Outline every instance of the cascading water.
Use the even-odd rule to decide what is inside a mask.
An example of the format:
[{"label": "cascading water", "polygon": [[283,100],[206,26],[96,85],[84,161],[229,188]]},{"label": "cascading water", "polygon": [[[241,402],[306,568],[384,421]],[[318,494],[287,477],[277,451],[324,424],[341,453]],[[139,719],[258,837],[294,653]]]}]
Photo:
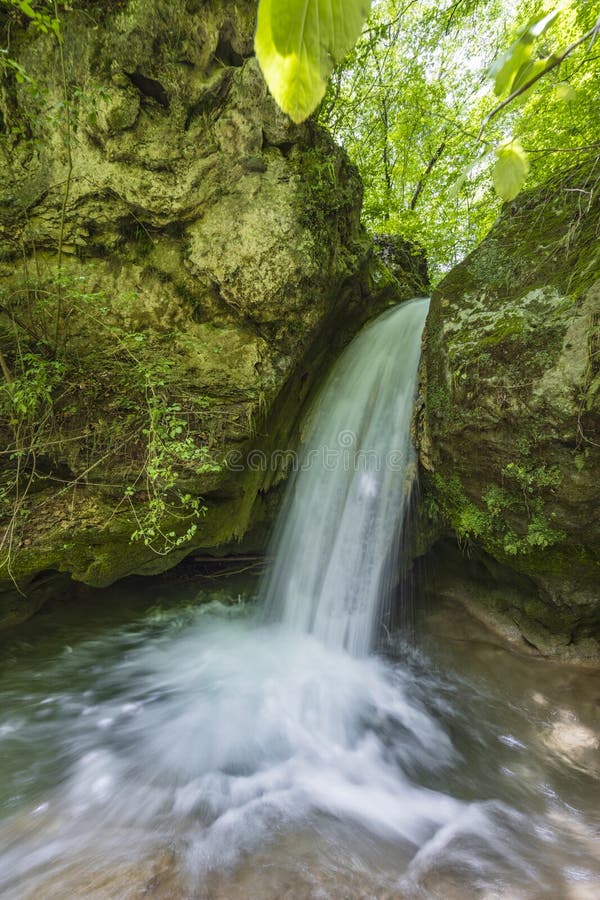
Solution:
[{"label": "cascading water", "polygon": [[348,650],[353,656],[369,652],[388,582],[391,551],[397,542],[410,495],[416,458],[409,435],[416,388],[421,337],[430,301],[421,298],[387,312],[360,333],[342,355],[321,392],[307,424],[310,434],[288,491],[288,501],[277,523],[273,567],[264,589],[265,601],[271,616],[293,629],[314,635],[329,646]]},{"label": "cascading water", "polygon": [[[142,615],[120,628],[114,622],[130,587],[115,586],[117,607],[92,632],[87,606],[79,634],[70,624],[51,641],[51,622],[41,622],[41,637],[17,645],[7,670],[0,723],[0,892],[6,900],[137,897],[243,900],[370,898],[522,898],[599,896],[567,891],[600,878],[595,859],[593,808],[586,819],[573,807],[593,790],[572,779],[566,788],[547,743],[557,720],[540,723],[538,699],[507,704],[484,679],[502,658],[484,640],[481,673],[470,681],[458,675],[442,676],[426,657],[405,647],[402,661],[368,655],[410,489],[414,459],[409,432],[426,301],[414,301],[385,314],[356,337],[335,366],[306,424],[305,450],[277,528],[274,566],[261,593],[270,615],[252,614],[252,604],[162,606],[161,583],[144,582]],[[510,656],[503,679],[509,684],[516,665]],[[465,658],[462,642],[454,662]],[[562,680],[555,695],[565,697]]]}]

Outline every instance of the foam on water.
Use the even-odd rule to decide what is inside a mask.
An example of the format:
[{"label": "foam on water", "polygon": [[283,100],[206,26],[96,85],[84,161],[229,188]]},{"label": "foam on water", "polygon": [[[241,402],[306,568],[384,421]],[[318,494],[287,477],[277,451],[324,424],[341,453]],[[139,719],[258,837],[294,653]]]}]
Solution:
[{"label": "foam on water", "polygon": [[[313,636],[255,622],[203,616],[181,633],[143,641],[97,670],[93,690],[55,695],[51,718],[30,723],[20,738],[41,741],[46,733],[64,761],[59,785],[47,791],[26,818],[27,828],[16,838],[14,822],[0,832],[0,885],[19,894],[21,879],[43,879],[82,856],[92,868],[101,860],[142,857],[154,847],[179,842],[186,870],[196,879],[211,870],[232,866],[244,854],[295,828],[320,829],[325,822],[338,821],[403,848],[409,856],[449,828],[469,825],[468,804],[418,782],[452,767],[457,757],[446,731],[425,708],[407,672],[376,658],[356,658],[325,646]],[[79,647],[69,665],[86,667],[97,656],[97,645]],[[489,816],[481,809],[477,823],[478,833]]]}]

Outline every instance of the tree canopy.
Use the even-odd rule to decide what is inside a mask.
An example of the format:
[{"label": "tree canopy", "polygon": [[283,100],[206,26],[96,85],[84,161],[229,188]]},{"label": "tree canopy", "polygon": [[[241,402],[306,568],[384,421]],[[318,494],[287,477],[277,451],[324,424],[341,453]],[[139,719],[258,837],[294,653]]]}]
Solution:
[{"label": "tree canopy", "polygon": [[[419,242],[427,249],[434,279],[463,257],[484,235],[495,218],[502,200],[512,200],[524,186],[536,186],[557,171],[581,161],[586,154],[600,153],[598,93],[600,4],[573,0],[556,5],[539,0],[445,0],[375,0],[355,45],[333,71],[323,101],[321,88],[331,66],[344,53],[368,4],[348,0],[336,3],[286,3],[285,35],[271,43],[284,69],[270,56],[265,70],[264,24],[268,21],[274,34],[280,2],[262,0],[257,43],[259,58],[277,101],[298,121],[307,115],[311,97],[320,117],[358,166],[365,186],[364,219],[374,232],[396,232]],[[337,32],[332,18],[349,11],[348,28]],[[318,31],[319,14],[327,26]]]}]

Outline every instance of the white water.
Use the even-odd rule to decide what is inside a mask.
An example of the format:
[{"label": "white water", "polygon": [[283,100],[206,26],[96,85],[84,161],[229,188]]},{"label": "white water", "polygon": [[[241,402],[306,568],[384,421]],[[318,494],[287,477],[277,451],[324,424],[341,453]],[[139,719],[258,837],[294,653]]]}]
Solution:
[{"label": "white water", "polygon": [[277,524],[273,568],[265,589],[266,605],[273,618],[295,631],[313,634],[330,648],[345,648],[353,655],[363,655],[371,649],[382,603],[390,589],[395,553],[411,490],[415,467],[415,454],[409,434],[416,390],[421,338],[430,301],[422,298],[395,308],[364,329],[341,356],[322,390],[305,427],[310,431],[295,475],[288,489],[288,498]]},{"label": "white water", "polygon": [[[521,741],[486,720],[489,700],[460,682],[450,687],[417,655],[400,663],[368,655],[410,485],[413,456],[408,435],[426,301],[418,301],[387,314],[359,335],[336,366],[311,419],[306,454],[323,444],[342,452],[340,467],[328,472],[315,463],[296,477],[277,543],[275,566],[266,588],[271,622],[217,604],[173,615],[152,610],[130,627],[105,626],[100,637],[80,638],[69,629],[59,649],[20,650],[7,678],[0,727],[0,792],[5,808],[0,826],[0,893],[7,898],[125,898],[159,890],[150,876],[165,855],[165,897],[275,898],[404,897],[563,897],[556,885],[593,882],[593,829],[550,788],[552,767],[539,752],[527,765],[522,752],[531,716],[520,716]],[[362,448],[399,467],[345,471],[343,452]],[[336,446],[338,436],[353,432],[352,446]],[[222,890],[210,887],[216,872],[227,882]],[[457,735],[469,749],[468,757],[454,745]],[[147,581],[148,603],[155,588]]]}]

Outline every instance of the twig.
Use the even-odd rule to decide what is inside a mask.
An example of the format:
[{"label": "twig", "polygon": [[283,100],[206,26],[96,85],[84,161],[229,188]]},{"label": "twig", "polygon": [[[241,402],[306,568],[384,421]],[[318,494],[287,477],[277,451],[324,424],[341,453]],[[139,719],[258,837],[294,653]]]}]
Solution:
[{"label": "twig", "polygon": [[537,148],[539,149],[523,148],[529,153],[549,153],[566,152],[570,153],[589,150],[600,149],[600,143],[594,143],[586,145],[570,148]]},{"label": "twig", "polygon": [[5,380],[9,386],[13,383],[13,378],[7,364],[3,353],[0,348],[0,367],[4,376]]},{"label": "twig", "polygon": [[524,93],[541,78],[557,67],[576,49],[587,40],[595,37],[600,30],[600,17],[593,27],[584,35],[572,44],[559,56],[554,58],[543,70],[539,72],[526,82],[519,88],[511,93],[508,97],[494,108],[486,117],[483,122],[478,136],[478,140],[482,139],[483,132],[491,120],[508,105]]}]

